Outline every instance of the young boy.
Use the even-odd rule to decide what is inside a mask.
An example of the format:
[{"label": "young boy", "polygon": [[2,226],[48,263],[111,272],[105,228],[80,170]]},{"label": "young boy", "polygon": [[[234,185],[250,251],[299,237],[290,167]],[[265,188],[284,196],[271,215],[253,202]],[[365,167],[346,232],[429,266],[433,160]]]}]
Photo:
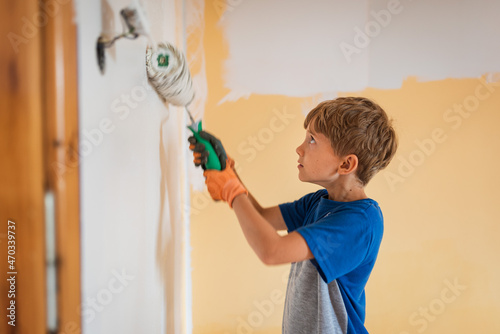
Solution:
[{"label": "young boy", "polygon": [[[213,143],[223,164],[223,171],[208,170],[204,172],[208,189],[213,199],[226,201],[234,210],[248,243],[263,262],[268,265],[292,263],[287,290],[283,322],[283,334],[304,333],[368,333],[364,326],[365,316],[365,286],[375,263],[383,233],[383,217],[377,202],[367,197],[363,188],[374,175],[389,164],[397,148],[397,139],[391,123],[383,109],[369,99],[357,97],[348,97],[322,102],[307,115],[304,124],[306,135],[305,140],[296,150],[298,157],[298,176],[301,181],[317,184],[324,189],[308,194],[294,202],[267,208],[262,208],[240,181],[233,168],[234,162],[226,157],[219,140],[207,133],[202,135]],[[190,137],[191,147],[194,152],[195,164],[203,165],[207,156],[203,146]],[[280,236],[275,231],[288,229],[287,236]]]}]

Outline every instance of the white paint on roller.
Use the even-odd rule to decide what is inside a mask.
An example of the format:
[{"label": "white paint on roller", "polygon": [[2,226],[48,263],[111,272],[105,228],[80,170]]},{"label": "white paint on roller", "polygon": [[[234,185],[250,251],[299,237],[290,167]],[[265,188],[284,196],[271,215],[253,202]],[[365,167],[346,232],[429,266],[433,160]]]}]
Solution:
[{"label": "white paint on roller", "polygon": [[146,53],[146,69],[149,81],[153,87],[164,101],[172,105],[179,106],[188,106],[194,98],[194,92],[190,73],[186,58],[181,52],[170,43],[166,42],[161,42],[156,45],[148,47]]},{"label": "white paint on roller", "polygon": [[255,94],[278,94],[303,97],[342,91],[359,91],[367,87],[384,88],[398,88],[407,77],[415,76],[422,80],[439,80],[449,78],[478,77],[487,73],[500,71],[500,43],[498,37],[500,4],[497,0],[429,1],[389,0],[358,1],[338,0],[320,1],[286,0],[276,1],[255,0],[237,2],[219,21],[229,48],[229,56],[225,63],[225,84],[231,91],[221,102],[229,101]]}]

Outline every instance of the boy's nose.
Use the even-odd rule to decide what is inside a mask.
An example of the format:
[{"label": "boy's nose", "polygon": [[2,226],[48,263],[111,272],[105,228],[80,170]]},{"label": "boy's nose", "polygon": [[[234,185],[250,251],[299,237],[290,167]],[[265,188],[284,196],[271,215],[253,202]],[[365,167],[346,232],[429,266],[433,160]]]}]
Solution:
[{"label": "boy's nose", "polygon": [[300,156],[302,157],[303,155],[302,145],[298,146],[296,149],[296,153]]}]

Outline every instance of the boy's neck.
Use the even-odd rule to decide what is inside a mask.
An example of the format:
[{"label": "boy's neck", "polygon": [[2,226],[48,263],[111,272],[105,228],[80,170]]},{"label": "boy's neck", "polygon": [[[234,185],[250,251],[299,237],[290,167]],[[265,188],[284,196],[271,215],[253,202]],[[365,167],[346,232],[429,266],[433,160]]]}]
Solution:
[{"label": "boy's neck", "polygon": [[328,191],[329,197],[327,197],[331,200],[342,202],[349,202],[368,198],[365,193],[364,187],[356,180],[349,179],[344,179],[340,178],[333,183],[324,188]]}]

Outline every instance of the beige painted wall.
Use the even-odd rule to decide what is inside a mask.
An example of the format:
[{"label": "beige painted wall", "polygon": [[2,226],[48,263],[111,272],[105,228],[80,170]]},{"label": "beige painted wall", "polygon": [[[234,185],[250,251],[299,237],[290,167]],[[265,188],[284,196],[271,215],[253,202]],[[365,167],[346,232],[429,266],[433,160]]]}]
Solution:
[{"label": "beige painted wall", "polygon": [[[500,208],[497,193],[500,183],[497,172],[500,168],[500,131],[500,86],[498,82],[486,83],[484,77],[424,82],[409,77],[400,89],[390,90],[367,89],[361,92],[345,92],[339,95],[360,95],[375,99],[394,119],[401,143],[398,153],[389,168],[375,177],[367,187],[367,194],[381,204],[385,218],[385,233],[378,260],[367,287],[367,328],[372,333],[498,333],[500,325],[495,319],[500,312],[500,268],[497,264],[500,245],[498,241]],[[193,326],[195,334],[256,333],[280,333],[288,265],[268,267],[260,263],[244,239],[235,216],[225,203],[213,203],[206,192],[192,192],[191,232],[193,296]],[[302,107],[312,107],[318,102],[313,99],[255,95],[233,102],[218,103],[228,92],[222,80],[227,49],[217,23],[218,15],[211,3],[205,9],[204,49],[207,68],[208,93],[204,119],[205,128],[221,138],[228,152],[238,162],[241,178],[264,207],[294,200],[318,187],[301,183],[297,177],[295,149],[304,138]],[[463,109],[462,116],[454,110]]]}]

